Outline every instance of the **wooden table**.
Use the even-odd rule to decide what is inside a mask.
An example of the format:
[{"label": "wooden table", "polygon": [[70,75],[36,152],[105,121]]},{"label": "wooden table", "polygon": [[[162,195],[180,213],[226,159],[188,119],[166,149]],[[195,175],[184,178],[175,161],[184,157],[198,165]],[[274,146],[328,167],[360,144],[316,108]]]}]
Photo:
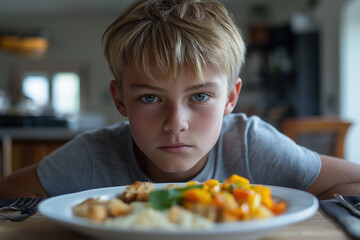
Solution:
[{"label": "wooden table", "polygon": [[[38,213],[21,222],[0,222],[0,240],[11,240],[18,239],[35,240],[47,239],[56,240],[75,240],[90,239],[90,238],[68,228],[48,220]],[[265,240],[307,240],[312,239],[325,240],[339,240],[350,239],[342,229],[340,226],[335,223],[325,215],[319,211],[312,217],[312,218],[277,231],[272,235],[261,240]]]}]

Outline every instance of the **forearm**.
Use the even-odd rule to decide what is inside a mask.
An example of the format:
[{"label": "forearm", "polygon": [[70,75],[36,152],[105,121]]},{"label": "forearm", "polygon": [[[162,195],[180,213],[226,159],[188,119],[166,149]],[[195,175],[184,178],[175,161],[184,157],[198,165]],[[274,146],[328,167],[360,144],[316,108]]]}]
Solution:
[{"label": "forearm", "polygon": [[344,195],[360,195],[360,165],[353,163],[340,159],[328,156],[320,155],[322,166],[319,174],[317,178],[311,186],[306,190],[321,199],[328,199],[333,198],[334,193],[338,193]]},{"label": "forearm", "polygon": [[38,197],[49,197],[42,185],[37,175],[37,165],[33,165],[26,168],[22,169],[7,177],[6,177],[0,181],[0,199],[11,198],[16,198],[21,196]]},{"label": "forearm", "polygon": [[18,186],[6,185],[0,184],[0,199],[4,199],[17,198],[22,196],[27,197],[47,197],[49,196],[45,193],[35,192],[27,190],[29,189],[24,189]]},{"label": "forearm", "polygon": [[344,196],[349,195],[360,195],[360,183],[348,183],[350,184],[345,184],[336,186],[316,196],[321,200],[334,198],[334,194],[337,193],[338,193]]}]

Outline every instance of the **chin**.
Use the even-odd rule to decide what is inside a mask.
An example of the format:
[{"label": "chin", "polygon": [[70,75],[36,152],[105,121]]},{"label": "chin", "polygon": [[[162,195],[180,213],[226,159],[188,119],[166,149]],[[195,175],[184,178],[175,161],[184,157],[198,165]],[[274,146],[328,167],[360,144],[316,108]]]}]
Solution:
[{"label": "chin", "polygon": [[191,169],[185,168],[175,168],[171,167],[173,168],[160,168],[163,172],[171,174],[182,173],[189,171]]},{"label": "chin", "polygon": [[184,166],[183,164],[179,165],[169,164],[167,166],[165,165],[164,167],[164,165],[160,167],[158,164],[158,168],[160,168],[163,172],[168,173],[183,173],[188,171],[194,166]]}]

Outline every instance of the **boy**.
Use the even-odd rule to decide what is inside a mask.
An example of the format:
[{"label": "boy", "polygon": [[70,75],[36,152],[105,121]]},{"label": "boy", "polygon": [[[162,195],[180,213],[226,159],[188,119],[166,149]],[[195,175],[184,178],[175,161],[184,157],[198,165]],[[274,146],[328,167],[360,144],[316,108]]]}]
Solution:
[{"label": "boy", "polygon": [[241,81],[238,76],[244,57],[245,47],[239,32],[225,9],[220,3],[210,0],[142,0],[134,3],[104,33],[105,53],[115,79],[110,84],[110,91],[117,109],[122,115],[128,117],[130,123],[122,122],[106,128],[81,135],[47,157],[38,165],[30,166],[2,180],[0,184],[0,193],[2,198],[10,198],[22,195],[39,196],[52,196],[94,188],[130,184],[135,181],[172,182],[179,182],[191,180],[204,181],[210,178],[222,180],[235,173],[247,178],[253,183],[285,186],[306,190],[321,198],[332,198],[333,193],[350,194],[360,194],[360,169],[358,165],[328,156],[321,156],[296,144],[257,117],[248,118],[242,114],[231,114],[237,101],[241,86]]}]

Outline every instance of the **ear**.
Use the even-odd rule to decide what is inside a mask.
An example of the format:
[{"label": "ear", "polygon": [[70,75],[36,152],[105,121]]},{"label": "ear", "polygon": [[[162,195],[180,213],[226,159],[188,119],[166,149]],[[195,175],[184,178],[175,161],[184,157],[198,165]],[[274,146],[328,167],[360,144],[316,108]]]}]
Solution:
[{"label": "ear", "polygon": [[119,88],[117,83],[116,80],[112,80],[110,83],[109,87],[110,93],[112,97],[114,103],[119,113],[125,117],[127,117],[128,116],[126,108],[123,101],[123,97],[122,93]]},{"label": "ear", "polygon": [[237,78],[235,81],[234,85],[230,91],[229,91],[227,100],[224,111],[224,116],[232,112],[237,102],[240,91],[241,90],[242,82],[240,78]]}]

